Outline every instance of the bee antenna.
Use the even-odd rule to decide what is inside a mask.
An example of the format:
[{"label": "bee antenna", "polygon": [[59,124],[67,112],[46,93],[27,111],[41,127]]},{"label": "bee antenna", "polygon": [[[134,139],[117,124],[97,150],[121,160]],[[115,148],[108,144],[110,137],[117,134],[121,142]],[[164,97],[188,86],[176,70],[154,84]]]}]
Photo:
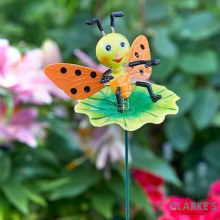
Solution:
[{"label": "bee antenna", "polygon": [[102,33],[104,37],[105,33],[103,28],[99,17],[95,17],[95,18],[90,19],[86,21],[86,24],[91,25],[95,23],[97,23],[99,29]]},{"label": "bee antenna", "polygon": [[114,21],[115,19],[113,18],[118,17],[123,17],[125,13],[123,12],[112,12],[110,15],[111,27],[113,34],[115,32],[114,25],[115,27]]}]

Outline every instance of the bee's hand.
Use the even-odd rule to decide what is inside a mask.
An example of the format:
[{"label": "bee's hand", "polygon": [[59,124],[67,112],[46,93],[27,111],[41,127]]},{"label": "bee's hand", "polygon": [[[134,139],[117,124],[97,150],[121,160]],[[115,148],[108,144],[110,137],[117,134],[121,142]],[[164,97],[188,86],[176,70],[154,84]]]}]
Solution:
[{"label": "bee's hand", "polygon": [[103,75],[100,81],[100,83],[104,83],[102,84],[110,82],[113,78],[114,80],[114,77],[110,75]]},{"label": "bee's hand", "polygon": [[151,60],[147,60],[144,65],[145,65],[146,68],[156,65],[159,65],[160,64],[160,60],[158,59],[155,59]]}]

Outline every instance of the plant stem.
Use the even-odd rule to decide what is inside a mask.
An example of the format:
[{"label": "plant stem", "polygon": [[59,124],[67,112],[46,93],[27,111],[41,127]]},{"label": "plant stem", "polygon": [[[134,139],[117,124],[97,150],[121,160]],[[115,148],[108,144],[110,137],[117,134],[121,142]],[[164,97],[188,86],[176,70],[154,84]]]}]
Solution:
[{"label": "plant stem", "polygon": [[125,183],[125,191],[126,199],[125,197],[126,203],[126,220],[129,220],[130,217],[129,216],[129,188],[130,183],[129,176],[129,167],[128,160],[129,150],[128,135],[128,131],[125,130],[125,178],[126,176]]}]

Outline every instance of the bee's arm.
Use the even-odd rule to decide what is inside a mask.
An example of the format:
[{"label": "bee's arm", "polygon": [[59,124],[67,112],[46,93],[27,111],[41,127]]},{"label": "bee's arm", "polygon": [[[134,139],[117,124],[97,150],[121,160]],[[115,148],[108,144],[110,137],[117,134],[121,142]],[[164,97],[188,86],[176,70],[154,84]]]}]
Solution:
[{"label": "bee's arm", "polygon": [[100,83],[107,83],[114,78],[112,75],[109,75],[113,72],[111,71],[113,70],[109,69],[104,72],[100,81]]},{"label": "bee's arm", "polygon": [[160,60],[158,59],[154,59],[150,60],[140,60],[128,63],[127,66],[132,67],[139,65],[145,65],[145,67],[149,67],[160,64]]}]

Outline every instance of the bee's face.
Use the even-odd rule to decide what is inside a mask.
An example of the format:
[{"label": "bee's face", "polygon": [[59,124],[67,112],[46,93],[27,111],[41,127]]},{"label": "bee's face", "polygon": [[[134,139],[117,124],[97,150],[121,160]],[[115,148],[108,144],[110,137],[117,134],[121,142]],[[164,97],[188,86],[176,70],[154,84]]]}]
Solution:
[{"label": "bee's face", "polygon": [[96,49],[96,55],[99,61],[99,62],[108,67],[113,69],[121,66],[126,63],[126,62],[128,58],[130,49],[130,45],[127,39],[127,38],[120,34],[116,33],[111,33],[102,37],[97,44]]}]

